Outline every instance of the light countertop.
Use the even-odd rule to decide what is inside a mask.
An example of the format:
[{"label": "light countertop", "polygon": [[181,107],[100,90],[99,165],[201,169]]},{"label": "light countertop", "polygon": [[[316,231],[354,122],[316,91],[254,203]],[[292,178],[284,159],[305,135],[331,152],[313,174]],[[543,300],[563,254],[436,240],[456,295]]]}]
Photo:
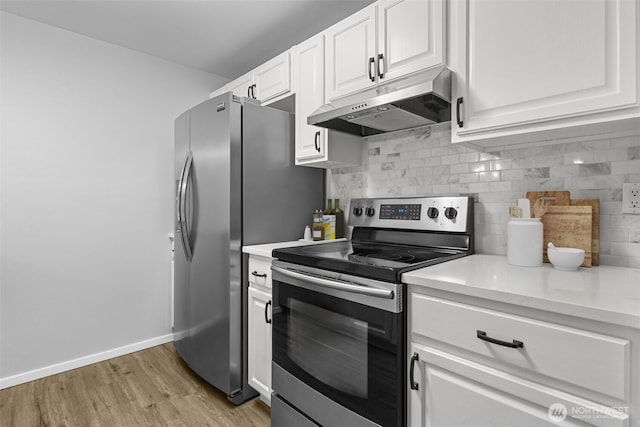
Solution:
[{"label": "light countertop", "polygon": [[341,239],[317,241],[312,241],[302,240],[283,242],[278,242],[255,245],[243,246],[242,252],[246,253],[260,256],[270,258],[272,257],[272,251],[276,249],[314,244],[321,244],[341,241],[345,241],[347,239],[341,238]]},{"label": "light countertop", "polygon": [[509,265],[505,256],[491,255],[473,255],[402,274],[402,281],[410,285],[415,285],[539,309],[636,328],[640,329],[640,269],[605,266],[586,268],[581,267],[576,271],[561,271],[554,269],[551,264],[545,264],[541,267],[520,267]]}]

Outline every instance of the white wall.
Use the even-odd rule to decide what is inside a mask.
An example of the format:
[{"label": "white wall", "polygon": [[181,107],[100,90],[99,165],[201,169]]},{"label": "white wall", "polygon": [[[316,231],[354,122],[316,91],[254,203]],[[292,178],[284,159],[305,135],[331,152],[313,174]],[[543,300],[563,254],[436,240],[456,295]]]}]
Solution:
[{"label": "white wall", "polygon": [[171,339],[170,248],[167,234],[173,230],[173,120],[186,109],[208,98],[208,92],[227,82],[223,78],[12,15],[1,12],[1,91],[0,327],[0,388]]}]

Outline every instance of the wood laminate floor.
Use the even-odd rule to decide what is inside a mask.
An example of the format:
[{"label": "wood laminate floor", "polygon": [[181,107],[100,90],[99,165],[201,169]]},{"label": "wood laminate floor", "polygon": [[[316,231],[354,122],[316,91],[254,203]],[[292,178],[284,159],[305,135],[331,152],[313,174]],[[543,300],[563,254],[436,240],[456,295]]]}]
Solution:
[{"label": "wood laminate floor", "polygon": [[268,407],[257,398],[237,407],[226,400],[226,396],[194,374],[176,353],[172,342],[155,347],[6,389],[0,391],[0,427],[20,427],[53,426],[57,427],[120,426],[124,427],[157,426],[265,427],[270,425],[270,412]]}]

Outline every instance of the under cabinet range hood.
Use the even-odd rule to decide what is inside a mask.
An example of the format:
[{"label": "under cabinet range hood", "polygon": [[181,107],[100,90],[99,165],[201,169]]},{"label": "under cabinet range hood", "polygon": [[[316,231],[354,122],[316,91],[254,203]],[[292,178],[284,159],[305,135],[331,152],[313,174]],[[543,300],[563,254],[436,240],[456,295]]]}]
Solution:
[{"label": "under cabinet range hood", "polygon": [[451,120],[451,71],[445,67],[439,67],[434,69],[377,87],[377,88],[336,100],[319,108],[308,117],[308,124],[361,136],[368,136],[412,128]]}]

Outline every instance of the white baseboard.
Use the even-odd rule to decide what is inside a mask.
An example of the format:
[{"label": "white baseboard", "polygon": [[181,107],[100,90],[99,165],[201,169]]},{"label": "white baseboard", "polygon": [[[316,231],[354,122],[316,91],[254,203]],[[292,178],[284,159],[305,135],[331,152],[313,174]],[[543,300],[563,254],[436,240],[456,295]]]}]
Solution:
[{"label": "white baseboard", "polygon": [[141,350],[174,341],[173,334],[169,334],[161,336],[105,351],[37,369],[23,373],[4,378],[0,378],[0,390],[17,385],[49,376],[95,363]]}]

